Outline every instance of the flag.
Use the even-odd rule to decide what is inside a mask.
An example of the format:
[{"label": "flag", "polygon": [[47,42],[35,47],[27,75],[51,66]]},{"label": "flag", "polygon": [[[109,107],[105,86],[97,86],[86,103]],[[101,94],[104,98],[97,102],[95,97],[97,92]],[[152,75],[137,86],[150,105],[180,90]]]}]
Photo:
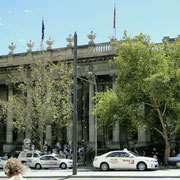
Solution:
[{"label": "flag", "polygon": [[114,3],[114,14],[113,27],[115,30],[116,26],[116,7]]},{"label": "flag", "polygon": [[45,28],[44,24],[44,20],[42,18],[42,42],[44,39],[44,32]]}]

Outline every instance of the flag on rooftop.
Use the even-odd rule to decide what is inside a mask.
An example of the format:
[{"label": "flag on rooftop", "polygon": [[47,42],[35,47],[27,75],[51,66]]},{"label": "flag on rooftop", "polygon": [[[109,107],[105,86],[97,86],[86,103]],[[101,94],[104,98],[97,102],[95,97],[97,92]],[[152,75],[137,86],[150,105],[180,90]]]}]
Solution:
[{"label": "flag on rooftop", "polygon": [[113,27],[115,30],[116,26],[116,7],[114,3],[114,14]]},{"label": "flag on rooftop", "polygon": [[44,39],[44,32],[45,28],[44,24],[44,20],[42,18],[42,42]]},{"label": "flag on rooftop", "polygon": [[116,4],[114,4],[114,16],[113,23],[114,35],[115,40],[116,38]]}]

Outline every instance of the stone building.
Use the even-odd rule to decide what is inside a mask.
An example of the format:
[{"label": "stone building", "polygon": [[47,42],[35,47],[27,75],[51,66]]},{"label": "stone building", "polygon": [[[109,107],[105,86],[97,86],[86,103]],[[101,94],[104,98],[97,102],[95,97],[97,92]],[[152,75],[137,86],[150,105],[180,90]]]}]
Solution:
[{"label": "stone building", "polygon": [[[115,78],[116,74],[115,70],[110,67],[108,63],[109,60],[112,59],[115,54],[110,45],[110,42],[102,43],[94,43],[95,34],[92,33],[88,36],[90,40],[88,44],[84,45],[78,46],[78,97],[77,101],[78,103],[78,144],[87,144],[87,147],[94,148],[96,130],[95,125],[96,121],[92,113],[93,105],[91,98],[95,95],[96,91],[104,91],[108,88],[112,88],[115,89]],[[32,51],[34,44],[31,40],[27,45],[28,47],[27,53],[14,53],[16,46],[12,43],[8,48],[12,51],[7,55],[0,56],[0,98],[7,100],[13,95],[14,91],[8,76],[11,72],[16,70],[17,66],[23,63],[23,59],[31,52],[33,57],[40,58],[42,53],[41,51]],[[22,143],[25,138],[29,138],[28,131],[24,135],[20,134],[17,134],[13,129],[12,125],[8,123],[4,123],[0,128],[0,151],[5,153],[9,153],[16,149],[17,145]],[[48,45],[47,49],[42,51],[48,52],[53,60],[54,59],[59,56],[64,59],[68,61],[73,61],[73,47],[72,45],[73,39],[70,35],[66,40],[70,43],[64,48],[52,49],[53,41],[51,38],[46,42]],[[125,129],[117,122],[116,126],[109,137],[108,141],[106,143],[107,147],[115,148],[119,148],[126,147],[127,133]],[[147,139],[146,135],[143,130],[140,130],[135,139],[130,139],[132,146],[138,143],[142,145],[146,144]],[[103,133],[98,131],[97,136],[98,148],[103,147]],[[67,142],[72,141],[72,127],[67,127]],[[9,112],[6,120],[10,122],[13,121],[13,115]],[[86,79],[88,81],[83,81]]]}]

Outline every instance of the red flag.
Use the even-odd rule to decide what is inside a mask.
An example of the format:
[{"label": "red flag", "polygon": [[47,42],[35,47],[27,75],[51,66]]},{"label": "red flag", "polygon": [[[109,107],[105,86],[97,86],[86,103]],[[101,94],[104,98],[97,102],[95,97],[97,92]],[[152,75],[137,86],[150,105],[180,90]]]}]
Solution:
[{"label": "red flag", "polygon": [[113,27],[115,30],[116,26],[116,8],[114,4],[114,16]]}]

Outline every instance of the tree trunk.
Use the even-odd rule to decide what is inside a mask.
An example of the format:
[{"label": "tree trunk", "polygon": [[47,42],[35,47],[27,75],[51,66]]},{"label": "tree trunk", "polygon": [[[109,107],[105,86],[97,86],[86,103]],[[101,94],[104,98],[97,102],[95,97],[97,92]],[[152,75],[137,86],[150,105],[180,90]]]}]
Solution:
[{"label": "tree trunk", "polygon": [[166,140],[165,138],[165,149],[164,160],[164,164],[167,165],[168,163],[169,156],[170,152],[170,145],[168,139]]},{"label": "tree trunk", "polygon": [[162,131],[158,130],[160,129],[155,128],[155,130],[161,134],[165,142],[165,149],[164,160],[164,164],[166,165],[168,164],[168,160],[170,151],[170,146],[168,134],[166,129],[163,116],[164,116],[165,110],[162,114],[156,102],[154,100],[155,107],[158,114],[162,129]]}]

